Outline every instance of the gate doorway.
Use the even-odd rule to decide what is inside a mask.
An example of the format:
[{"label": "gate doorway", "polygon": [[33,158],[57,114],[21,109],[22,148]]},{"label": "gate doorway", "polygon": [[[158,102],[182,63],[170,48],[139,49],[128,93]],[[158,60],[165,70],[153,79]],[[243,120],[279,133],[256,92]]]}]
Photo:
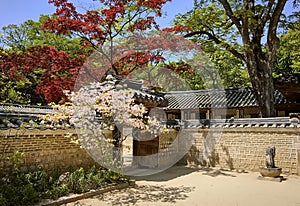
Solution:
[{"label": "gate doorway", "polygon": [[133,143],[133,152],[134,164],[135,164],[140,168],[157,168],[158,166],[158,161],[159,141],[159,137],[156,137],[152,139],[151,138],[144,140],[141,138],[137,138],[139,139],[134,138]]}]

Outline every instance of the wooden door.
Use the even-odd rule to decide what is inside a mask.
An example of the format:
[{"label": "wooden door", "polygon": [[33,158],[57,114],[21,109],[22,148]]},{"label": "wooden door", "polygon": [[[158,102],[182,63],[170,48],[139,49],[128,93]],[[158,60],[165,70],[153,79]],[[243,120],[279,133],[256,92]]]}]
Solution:
[{"label": "wooden door", "polygon": [[139,138],[134,138],[133,143],[133,154],[135,162],[139,167],[150,167],[152,168],[157,167],[158,163],[158,160],[156,154],[158,154],[159,148],[159,137],[151,138],[145,138],[143,139],[139,134]]}]

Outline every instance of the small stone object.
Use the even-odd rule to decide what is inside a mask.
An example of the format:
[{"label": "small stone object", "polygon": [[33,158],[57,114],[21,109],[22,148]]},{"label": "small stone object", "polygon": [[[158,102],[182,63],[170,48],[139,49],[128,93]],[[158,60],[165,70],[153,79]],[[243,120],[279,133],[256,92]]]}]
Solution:
[{"label": "small stone object", "polygon": [[272,147],[268,147],[266,150],[266,167],[269,168],[275,168],[275,160],[274,162],[275,154],[276,150],[274,146]]},{"label": "small stone object", "polygon": [[280,175],[282,171],[282,168],[278,167],[275,166],[275,162],[274,160],[276,152],[276,150],[274,146],[271,147],[268,147],[266,150],[266,166],[264,167],[260,167],[259,170],[260,174],[263,176],[258,179],[260,179],[271,178],[276,178],[280,179],[281,182],[282,178]]},{"label": "small stone object", "polygon": [[67,172],[65,173],[64,173],[60,175],[58,180],[57,183],[58,184],[67,184],[70,174],[71,173]]},{"label": "small stone object", "polygon": [[273,168],[260,167],[260,174],[264,177],[279,177],[282,171],[282,169],[277,167]]}]

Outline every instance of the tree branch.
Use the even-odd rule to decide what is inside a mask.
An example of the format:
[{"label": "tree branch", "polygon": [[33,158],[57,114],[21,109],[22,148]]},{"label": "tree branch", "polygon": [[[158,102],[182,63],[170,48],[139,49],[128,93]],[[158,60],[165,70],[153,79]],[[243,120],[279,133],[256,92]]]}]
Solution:
[{"label": "tree branch", "polygon": [[260,16],[259,15],[258,24],[260,28],[264,28],[266,23],[268,20],[269,19],[271,10],[274,3],[274,0],[270,0],[268,3],[268,4],[262,12]]},{"label": "tree branch", "polygon": [[276,51],[279,46],[279,40],[276,34],[277,34],[277,29],[281,14],[287,1],[288,0],[279,0],[270,19],[270,20],[267,37],[267,43],[268,53],[267,51],[268,58],[270,62],[273,62],[275,55],[274,55]]},{"label": "tree branch", "polygon": [[[239,31],[240,35],[241,34],[244,45],[249,45],[250,43],[250,39],[249,32],[247,26],[246,27],[243,20],[242,22],[243,24],[240,23],[240,19],[239,19],[235,16],[229,3],[227,0],[220,0],[218,1],[222,4],[227,16],[228,16],[235,25]],[[243,59],[244,61],[244,58]]]},{"label": "tree branch", "polygon": [[[249,22],[248,15],[244,15],[241,17],[242,25],[242,37],[244,44],[249,44],[250,40],[249,30],[250,26],[249,28]],[[244,0],[243,5],[243,9],[247,10],[245,11],[249,10],[249,5],[248,7],[249,2],[248,0]]]},{"label": "tree branch", "polygon": [[230,5],[227,0],[219,0],[219,1],[223,6],[225,10],[227,15],[232,21],[236,26],[238,29],[241,34],[242,32],[242,25],[240,23],[239,19],[235,16],[234,15],[234,14],[230,6]]},{"label": "tree branch", "polygon": [[209,39],[213,41],[217,44],[223,44],[226,50],[233,54],[236,57],[243,60],[244,62],[245,60],[245,59],[244,55],[239,52],[233,48],[227,43],[224,42],[220,40],[215,36],[208,32],[204,31],[197,31],[189,33],[183,36],[186,38],[191,37],[197,35],[204,35],[208,36]]}]

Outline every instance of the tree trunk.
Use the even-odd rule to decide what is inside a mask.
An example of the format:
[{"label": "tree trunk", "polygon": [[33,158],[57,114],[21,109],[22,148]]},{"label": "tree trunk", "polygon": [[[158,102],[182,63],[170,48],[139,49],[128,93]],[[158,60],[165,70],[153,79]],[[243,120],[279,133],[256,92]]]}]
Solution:
[{"label": "tree trunk", "polygon": [[260,52],[255,52],[255,50],[252,50],[253,52],[247,54],[247,66],[249,74],[251,78],[252,87],[253,87],[255,95],[256,95],[257,101],[260,111],[260,116],[263,117],[271,117],[276,115],[274,104],[274,88],[272,74],[272,69],[269,63],[264,59],[262,55],[259,55]]}]

